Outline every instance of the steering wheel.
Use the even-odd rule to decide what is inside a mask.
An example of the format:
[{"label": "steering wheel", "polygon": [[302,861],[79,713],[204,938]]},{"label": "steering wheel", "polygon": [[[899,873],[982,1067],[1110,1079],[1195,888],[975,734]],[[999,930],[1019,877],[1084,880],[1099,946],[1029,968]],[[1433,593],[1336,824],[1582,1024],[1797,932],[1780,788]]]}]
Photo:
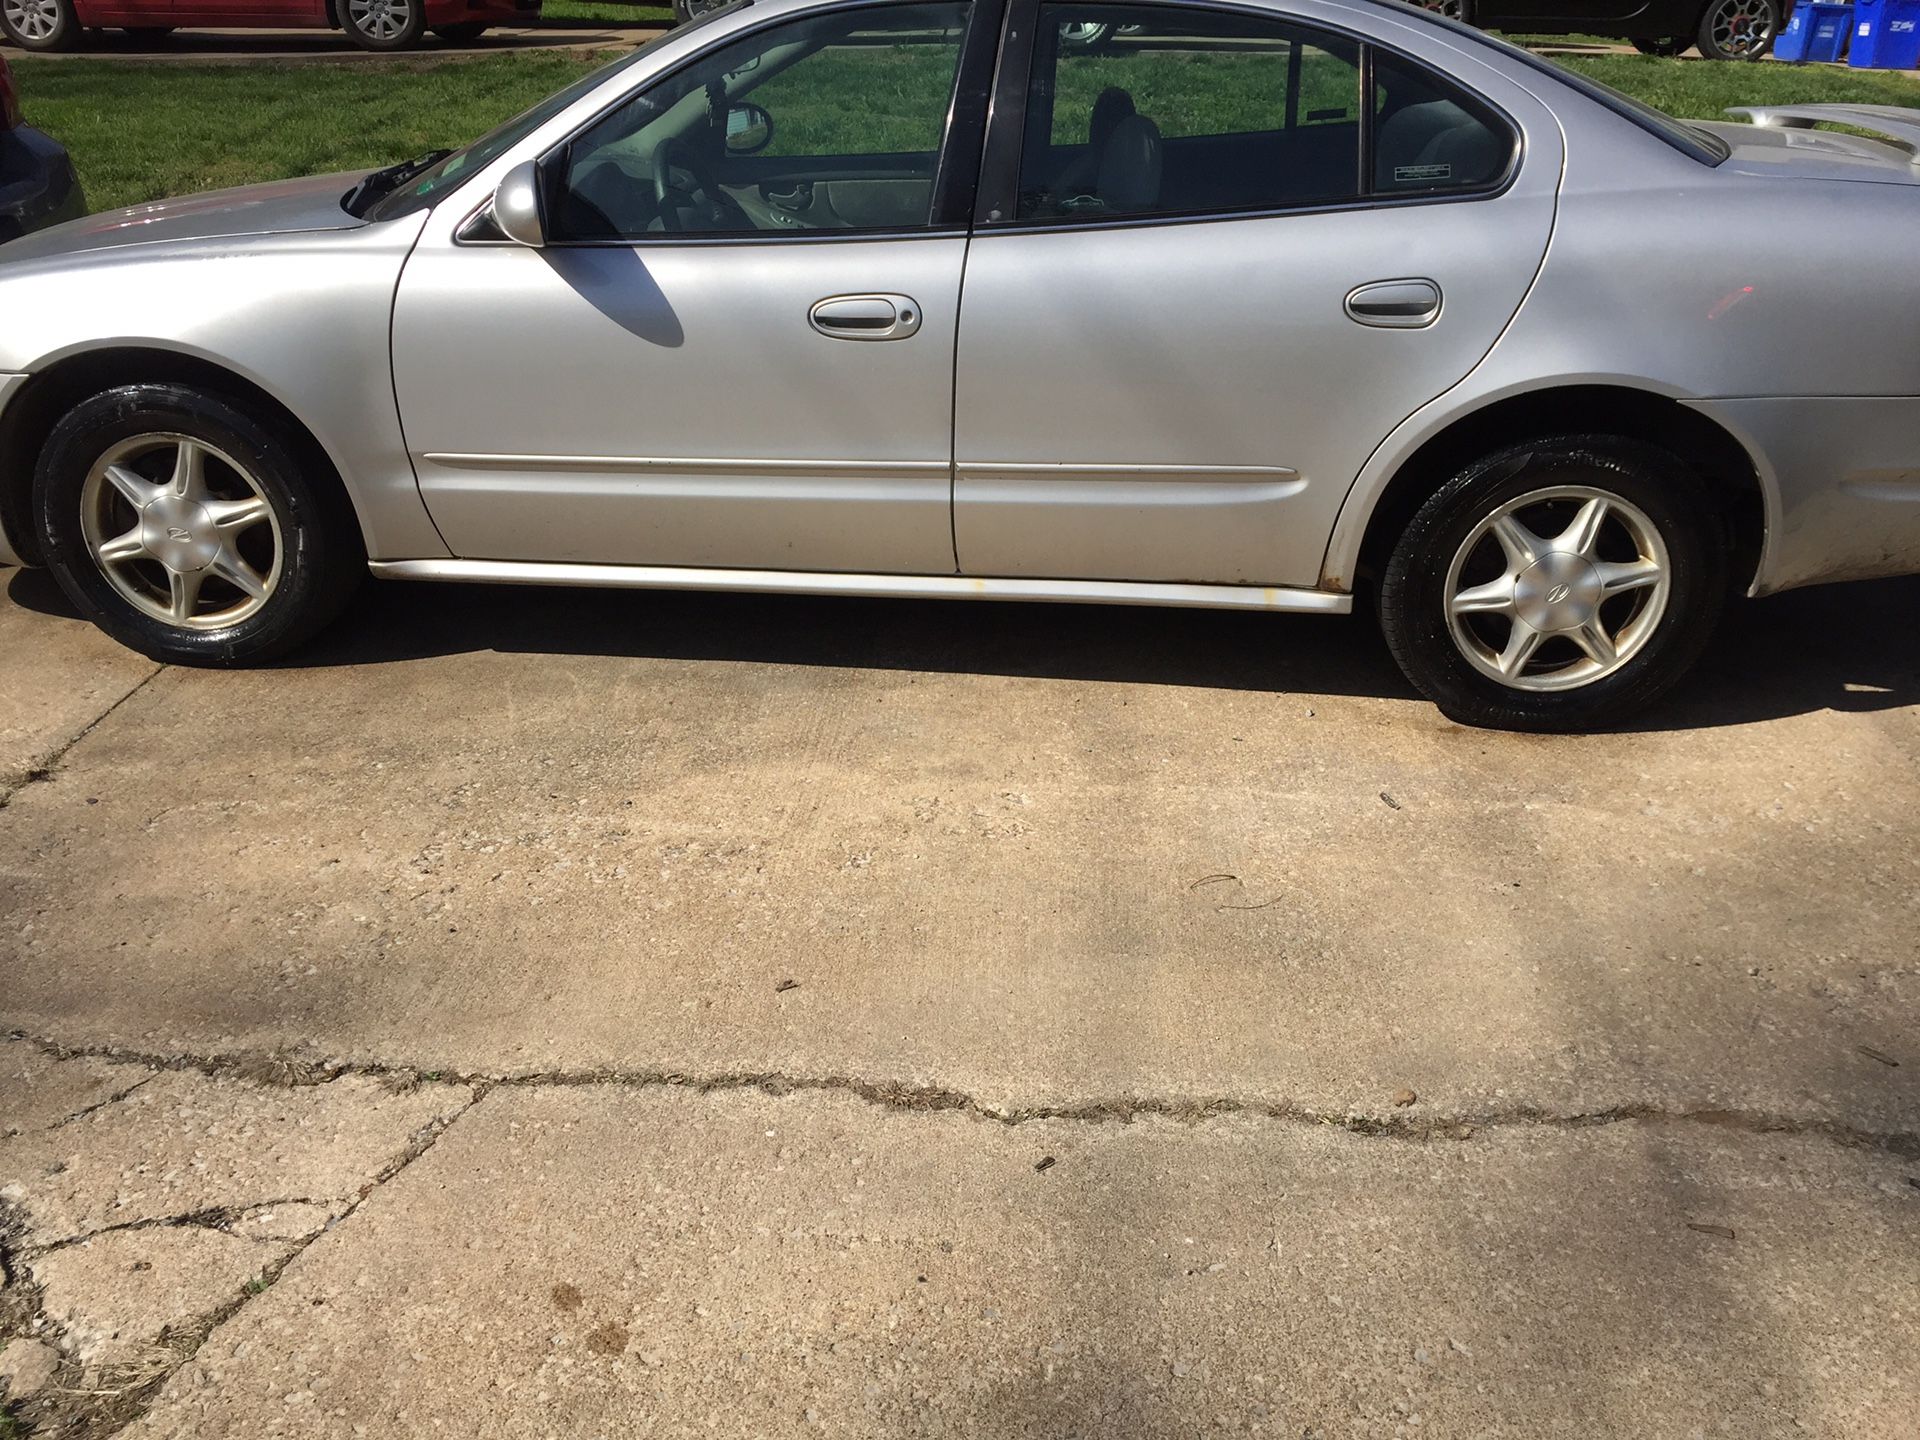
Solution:
[{"label": "steering wheel", "polygon": [[[662,138],[653,153],[653,188],[657,214],[664,230],[677,232],[684,229],[678,205],[671,203],[671,197],[677,195],[690,201],[699,198],[713,202],[714,184],[691,159],[692,147],[676,137]],[[675,185],[672,177],[676,169],[683,171],[690,181],[690,186]]]}]

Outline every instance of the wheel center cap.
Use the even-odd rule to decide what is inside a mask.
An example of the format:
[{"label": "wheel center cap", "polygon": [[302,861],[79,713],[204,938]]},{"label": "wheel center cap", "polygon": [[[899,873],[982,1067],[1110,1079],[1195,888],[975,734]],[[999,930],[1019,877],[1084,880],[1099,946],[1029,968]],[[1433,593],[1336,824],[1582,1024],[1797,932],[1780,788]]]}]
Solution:
[{"label": "wheel center cap", "polygon": [[1577,629],[1593,618],[1604,592],[1600,579],[1592,564],[1577,554],[1554,551],[1541,558],[1519,576],[1514,587],[1516,615],[1535,630],[1549,632]]},{"label": "wheel center cap", "polygon": [[168,568],[178,572],[201,570],[211,563],[221,548],[216,528],[202,506],[181,496],[167,495],[153,500],[141,513],[142,539],[148,553]]}]

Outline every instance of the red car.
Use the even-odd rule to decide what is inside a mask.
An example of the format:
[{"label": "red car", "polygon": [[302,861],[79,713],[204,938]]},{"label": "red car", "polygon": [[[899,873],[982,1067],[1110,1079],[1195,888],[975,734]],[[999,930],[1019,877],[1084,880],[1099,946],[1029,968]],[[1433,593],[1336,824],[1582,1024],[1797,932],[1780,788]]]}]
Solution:
[{"label": "red car", "polygon": [[450,41],[465,42],[476,38],[492,25],[525,22],[539,15],[542,0],[0,0],[0,36],[27,50],[46,51],[72,48],[87,30],[111,27],[154,39],[176,28],[337,28],[365,49],[387,51],[410,48],[429,30]]}]

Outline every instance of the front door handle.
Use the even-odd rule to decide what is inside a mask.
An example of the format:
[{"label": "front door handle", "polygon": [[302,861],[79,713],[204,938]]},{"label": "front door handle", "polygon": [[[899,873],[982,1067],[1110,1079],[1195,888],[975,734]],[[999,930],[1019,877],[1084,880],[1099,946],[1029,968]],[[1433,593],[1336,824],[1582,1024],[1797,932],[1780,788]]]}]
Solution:
[{"label": "front door handle", "polygon": [[1375,282],[1358,287],[1346,296],[1345,309],[1349,317],[1361,324],[1385,328],[1423,328],[1432,324],[1440,315],[1443,296],[1438,285],[1431,280],[1414,278]]},{"label": "front door handle", "polygon": [[861,294],[828,297],[817,302],[810,308],[809,321],[815,330],[827,337],[850,340],[890,340],[907,338],[917,332],[921,322],[921,308],[911,297],[895,294]]}]

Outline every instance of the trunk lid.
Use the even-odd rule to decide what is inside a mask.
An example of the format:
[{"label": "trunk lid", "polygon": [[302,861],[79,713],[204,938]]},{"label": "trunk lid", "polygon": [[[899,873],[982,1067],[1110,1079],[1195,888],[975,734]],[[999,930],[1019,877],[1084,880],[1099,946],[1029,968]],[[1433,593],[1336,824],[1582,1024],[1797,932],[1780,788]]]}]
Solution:
[{"label": "trunk lid", "polygon": [[[1815,104],[1796,106],[1731,107],[1727,113],[1749,117],[1751,123],[1693,122],[1728,144],[1731,153],[1723,168],[1748,175],[1845,180],[1910,185],[1920,184],[1920,109],[1879,105]],[[1871,137],[1812,128],[1820,124],[1844,126],[1871,133]]]}]

